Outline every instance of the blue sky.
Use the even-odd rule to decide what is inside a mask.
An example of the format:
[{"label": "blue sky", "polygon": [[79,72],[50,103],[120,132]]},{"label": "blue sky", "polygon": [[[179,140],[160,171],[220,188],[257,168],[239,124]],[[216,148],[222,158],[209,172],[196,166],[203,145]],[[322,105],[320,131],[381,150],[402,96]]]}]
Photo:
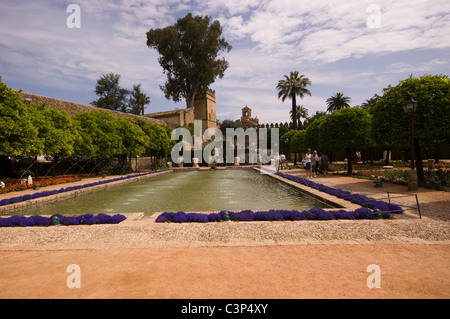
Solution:
[{"label": "blue sky", "polygon": [[[210,87],[216,91],[218,119],[238,119],[244,106],[248,105],[263,123],[289,121],[290,101],[281,102],[277,97],[276,84],[286,74],[296,69],[312,81],[311,94],[297,102],[306,107],[311,115],[318,111],[325,111],[327,98],[338,92],[343,92],[352,99],[351,106],[359,105],[389,85],[394,85],[411,74],[416,77],[425,74],[450,74],[450,0],[368,0],[318,0],[314,1],[294,0],[257,1],[253,0],[163,0],[141,1],[136,0],[114,1],[97,0],[45,1],[18,0],[0,2],[0,73],[4,82],[14,89],[80,103],[88,104],[97,98],[94,92],[96,81],[101,75],[113,72],[121,75],[121,86],[129,89],[140,82],[144,91],[152,99],[146,109],[147,113],[183,108],[185,104],[166,100],[159,87],[164,84],[166,79],[158,62],[158,53],[146,46],[146,32],[153,28],[161,28],[175,23],[177,19],[191,12],[195,15],[208,15],[221,22],[224,37],[233,47],[231,52],[222,54],[231,63],[223,79],[218,79]],[[80,28],[69,28],[66,21],[72,13],[66,10],[71,3],[80,7]]]}]

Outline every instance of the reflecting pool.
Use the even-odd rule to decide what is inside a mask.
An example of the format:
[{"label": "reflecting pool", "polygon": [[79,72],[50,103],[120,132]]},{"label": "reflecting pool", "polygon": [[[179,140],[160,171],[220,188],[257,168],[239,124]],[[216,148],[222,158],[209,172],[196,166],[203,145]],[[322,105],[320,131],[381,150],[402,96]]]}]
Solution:
[{"label": "reflecting pool", "polygon": [[264,210],[275,209],[300,210],[309,209],[314,207],[329,208],[326,204],[304,194],[290,186],[251,169],[228,169],[224,170],[198,170],[176,171],[147,178],[141,180],[107,188],[98,191],[47,203],[32,206],[12,212],[10,214],[45,215],[58,213],[63,215],[80,214],[97,214],[102,213],[109,214],[141,212],[148,216],[156,212],[174,212],[178,211],[193,212],[204,212],[226,210],[236,211],[247,210]]}]

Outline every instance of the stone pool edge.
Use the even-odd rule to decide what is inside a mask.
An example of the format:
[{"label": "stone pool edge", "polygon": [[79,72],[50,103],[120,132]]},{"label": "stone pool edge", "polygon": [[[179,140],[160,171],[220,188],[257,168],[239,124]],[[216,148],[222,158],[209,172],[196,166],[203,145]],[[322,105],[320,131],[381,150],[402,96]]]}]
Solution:
[{"label": "stone pool edge", "polygon": [[[293,187],[299,191],[320,201],[330,206],[334,207],[327,210],[334,210],[337,208],[351,210],[355,210],[359,208],[363,208],[363,206],[348,201],[312,188],[289,180],[275,174],[266,172],[265,170],[264,174]],[[263,169],[253,167],[253,169],[261,173]]]}]

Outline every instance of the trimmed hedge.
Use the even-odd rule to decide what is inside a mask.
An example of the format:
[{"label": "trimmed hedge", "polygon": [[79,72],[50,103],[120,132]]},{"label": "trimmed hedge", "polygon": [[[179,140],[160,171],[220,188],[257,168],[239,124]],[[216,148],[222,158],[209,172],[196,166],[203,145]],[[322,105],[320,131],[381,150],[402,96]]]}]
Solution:
[{"label": "trimmed hedge", "polygon": [[[254,212],[250,210],[246,210],[238,212],[229,211],[228,214],[231,221],[285,221],[308,220],[322,220],[345,219],[376,219],[377,217],[373,211],[367,208],[360,208],[353,211],[338,210],[334,211],[329,211],[319,208],[313,208],[313,209],[301,211],[295,210],[278,210],[260,211]],[[203,223],[212,222],[218,222],[223,220],[224,214],[228,211],[222,211],[218,213],[205,214],[199,213],[188,213],[180,211],[181,212],[165,212],[161,214],[156,218],[156,222],[160,223],[169,222],[179,223],[192,222],[199,222]],[[382,213],[382,218],[387,218],[391,217],[391,213]]]},{"label": "trimmed hedge", "polygon": [[0,227],[16,227],[43,226],[51,226],[54,216],[57,216],[59,220],[59,224],[64,225],[82,225],[105,224],[117,224],[121,222],[127,218],[123,215],[119,214],[111,216],[112,215],[100,214],[97,215],[87,214],[76,216],[64,216],[59,214],[55,214],[49,217],[38,216],[38,215],[28,217],[20,215],[15,215],[4,218],[0,218]]}]

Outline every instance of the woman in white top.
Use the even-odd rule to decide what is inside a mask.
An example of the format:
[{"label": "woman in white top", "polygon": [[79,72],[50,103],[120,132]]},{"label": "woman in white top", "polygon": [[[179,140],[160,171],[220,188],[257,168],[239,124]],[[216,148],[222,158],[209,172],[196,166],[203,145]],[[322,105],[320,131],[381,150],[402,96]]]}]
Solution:
[{"label": "woman in white top", "polygon": [[311,155],[312,157],[311,151],[309,148],[303,160],[304,164],[307,174],[307,178],[310,178],[311,176]]}]

